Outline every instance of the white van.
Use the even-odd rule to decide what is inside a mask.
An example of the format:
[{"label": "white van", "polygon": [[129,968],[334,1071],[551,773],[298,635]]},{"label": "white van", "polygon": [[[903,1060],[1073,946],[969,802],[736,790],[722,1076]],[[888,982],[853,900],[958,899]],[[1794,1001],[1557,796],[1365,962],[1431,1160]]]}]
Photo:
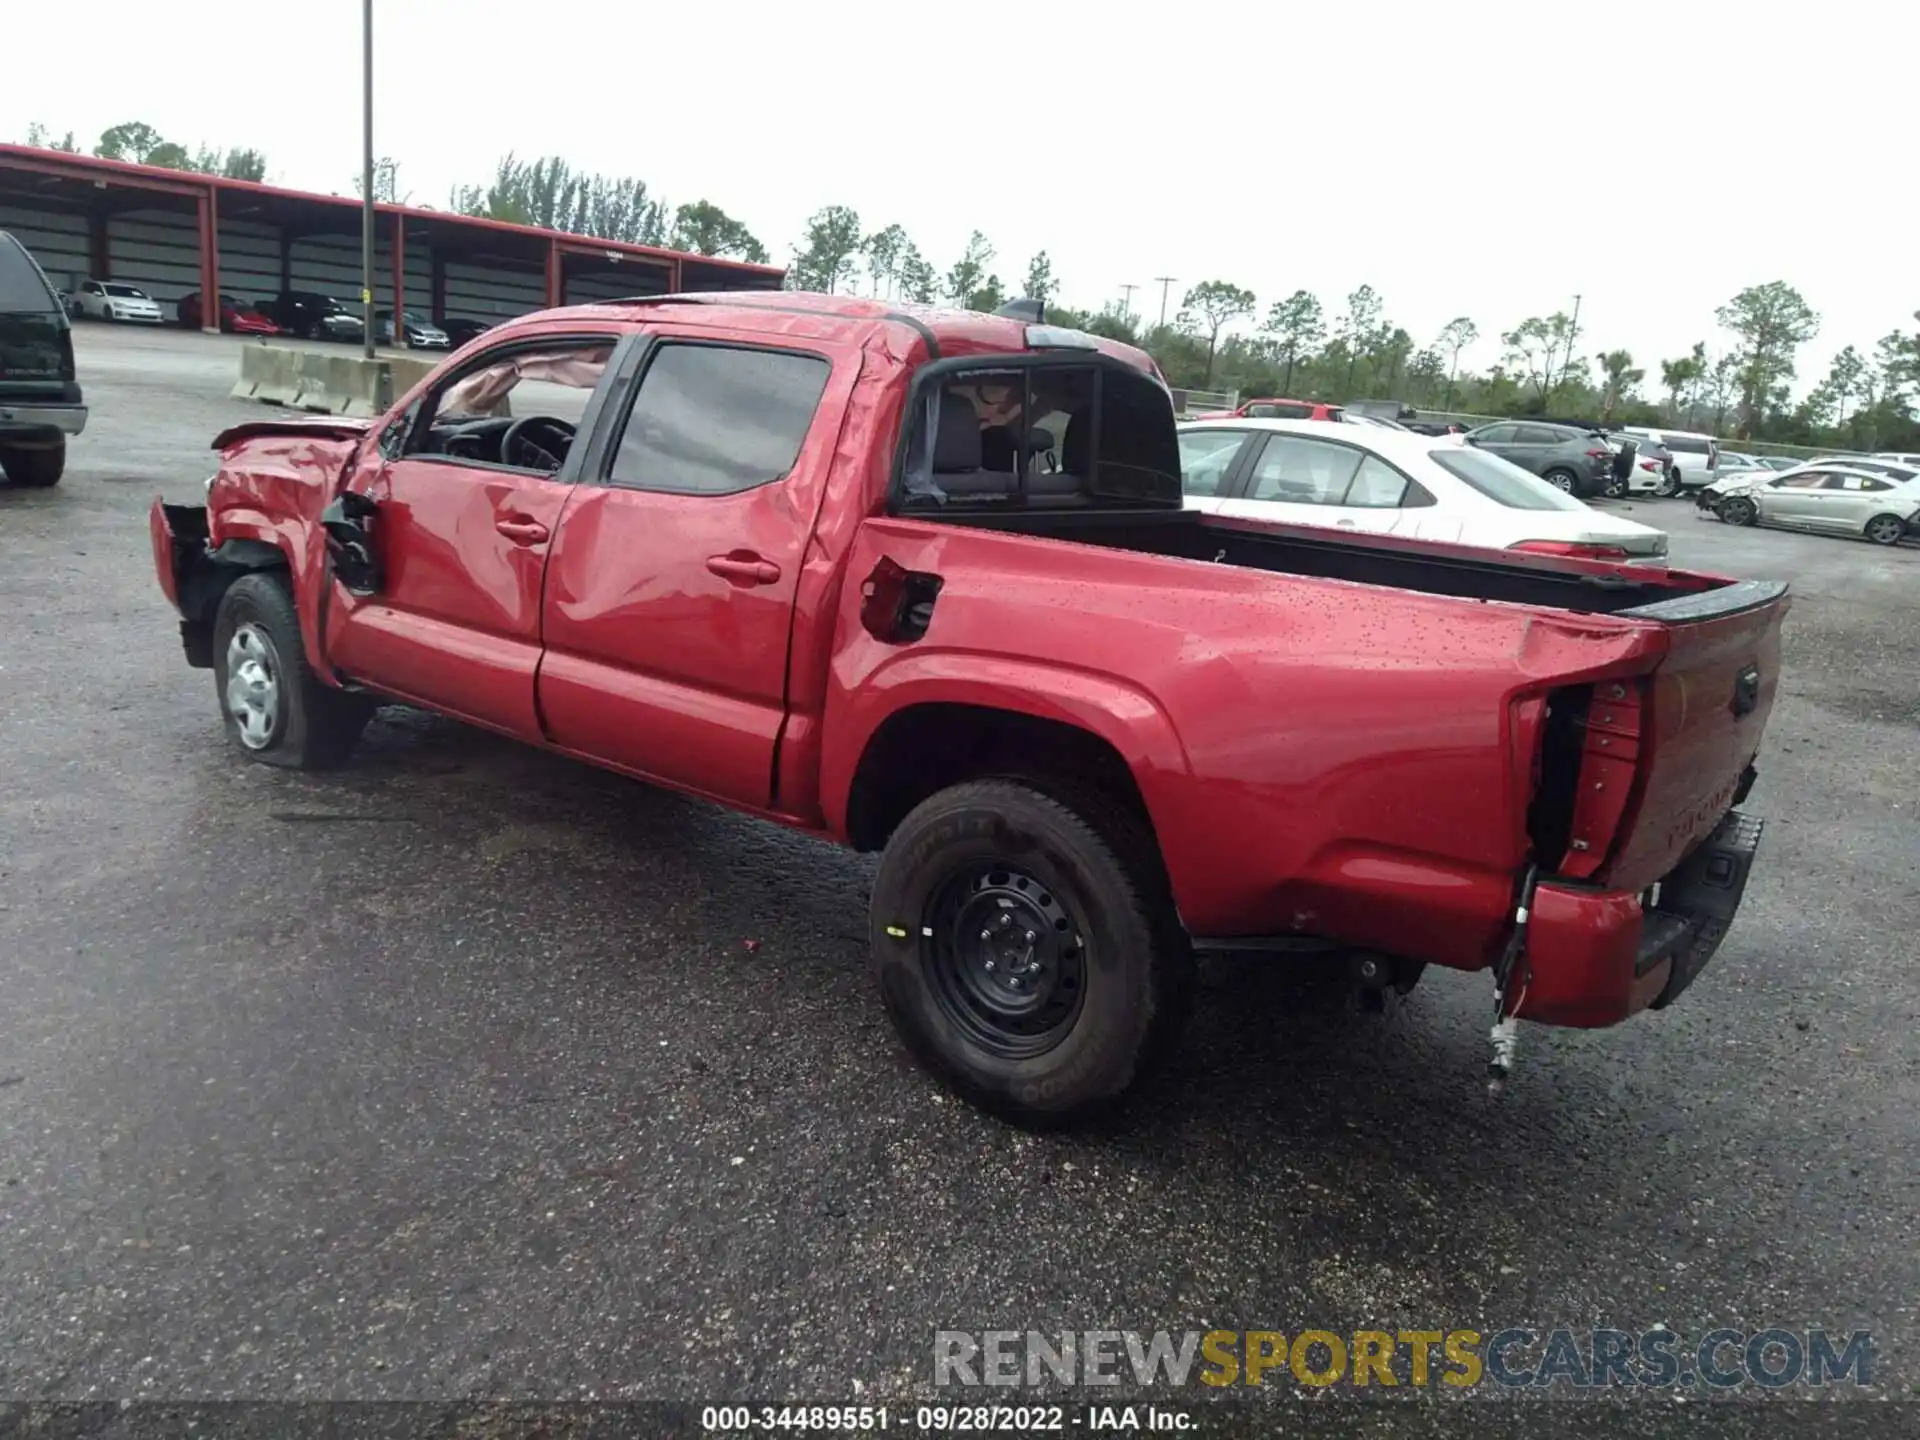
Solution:
[{"label": "white van", "polygon": [[[1679,487],[1683,489],[1698,489],[1717,479],[1719,455],[1718,441],[1714,437],[1702,433],[1628,426],[1623,428],[1623,433],[1649,439],[1661,445],[1672,454],[1679,473]],[[1678,492],[1670,488],[1664,488],[1655,493],[1669,495]]]}]

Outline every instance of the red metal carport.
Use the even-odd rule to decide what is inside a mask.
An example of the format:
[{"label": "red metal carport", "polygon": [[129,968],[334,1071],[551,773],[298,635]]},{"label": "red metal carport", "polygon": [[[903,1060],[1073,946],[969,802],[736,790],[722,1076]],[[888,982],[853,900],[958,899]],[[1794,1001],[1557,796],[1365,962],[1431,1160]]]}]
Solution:
[{"label": "red metal carport", "polygon": [[[10,230],[32,250],[55,283],[68,289],[82,278],[119,279],[139,285],[168,306],[190,291],[260,298],[288,289],[317,290],[354,303],[361,286],[360,200],[15,145],[0,145],[0,229]],[[384,204],[377,207],[376,304],[428,312],[434,317],[494,320],[564,303],[639,294],[728,289],[778,289],[785,279],[782,269],[546,230],[420,208]],[[209,323],[218,313],[209,305],[202,312]]]}]

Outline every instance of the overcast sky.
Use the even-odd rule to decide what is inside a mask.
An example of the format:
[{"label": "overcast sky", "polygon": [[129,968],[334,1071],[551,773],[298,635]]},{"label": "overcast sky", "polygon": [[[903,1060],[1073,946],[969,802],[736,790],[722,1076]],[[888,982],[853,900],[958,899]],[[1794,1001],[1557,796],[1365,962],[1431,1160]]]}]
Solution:
[{"label": "overcast sky", "polygon": [[[1920,16],[1886,0],[1765,9],[1695,0],[1572,6],[1473,1],[1321,7],[1295,3],[930,5],[847,0],[689,5],[560,0],[508,7],[453,0],[376,0],[376,149],[397,159],[412,202],[443,207],[454,182],[486,180],[501,153],[561,154],[578,167],[641,178],[672,203],[706,197],[747,223],[784,263],[810,212],[830,202],[854,206],[870,230],[897,220],[943,273],[977,226],[997,247],[996,269],[1015,287],[1033,251],[1047,249],[1068,304],[1096,308],[1135,283],[1134,308],[1157,316],[1160,275],[1176,276],[1173,299],[1199,279],[1230,279],[1268,303],[1304,286],[1333,312],[1363,282],[1422,344],[1455,314],[1473,317],[1485,337],[1468,360],[1491,363],[1499,330],[1582,299],[1583,351],[1628,347],[1657,383],[1657,363],[1701,339],[1718,348],[1713,309],[1745,285],[1782,278],[1799,287],[1824,323],[1800,358],[1803,387],[1845,342],[1865,347],[1920,308],[1920,187],[1913,170]],[[350,194],[360,157],[360,5],[354,0],[198,0],[166,10],[82,1],[11,8],[0,137],[19,141],[34,120],[90,145],[106,125],[140,119],[180,143],[262,148],[273,183]]]}]

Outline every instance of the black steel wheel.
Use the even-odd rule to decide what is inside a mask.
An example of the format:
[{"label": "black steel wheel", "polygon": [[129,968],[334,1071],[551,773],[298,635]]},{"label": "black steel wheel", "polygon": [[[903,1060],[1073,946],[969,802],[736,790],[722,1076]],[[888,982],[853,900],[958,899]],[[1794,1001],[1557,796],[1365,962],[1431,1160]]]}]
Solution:
[{"label": "black steel wheel", "polygon": [[922,923],[934,998],[951,1022],[984,1050],[1013,1060],[1041,1054],[1060,1042],[1078,1016],[1084,993],[1086,955],[1084,935],[1062,902],[1041,881],[1017,866],[986,860],[960,865],[934,894]]},{"label": "black steel wheel", "polygon": [[1053,1126],[1075,1123],[1119,1100],[1170,1050],[1191,993],[1192,958],[1145,822],[1126,806],[1099,795],[1077,796],[1071,804],[1016,780],[992,779],[957,784],[921,803],[897,826],[883,853],[873,892],[871,925],[875,976],[896,1030],[918,1059],[974,1103],[1026,1125]]}]

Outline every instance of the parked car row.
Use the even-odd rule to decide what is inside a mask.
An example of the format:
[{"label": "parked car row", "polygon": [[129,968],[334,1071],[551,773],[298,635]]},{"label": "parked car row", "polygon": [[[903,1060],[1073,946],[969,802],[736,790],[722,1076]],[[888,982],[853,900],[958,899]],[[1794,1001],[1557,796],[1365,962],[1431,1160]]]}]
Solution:
[{"label": "parked car row", "polygon": [[[270,298],[248,301],[223,292],[219,297],[219,328],[225,333],[266,336],[288,334],[301,338],[359,342],[365,333],[361,310],[324,293],[289,290]],[[74,292],[60,292],[68,313],[74,317],[157,325],[165,322],[162,305],[143,289],[127,283],[86,279]],[[435,320],[417,311],[405,310],[401,322],[407,346],[422,349],[451,349],[492,328],[497,322],[449,318]],[[179,324],[189,329],[203,327],[204,301],[198,291],[182,295],[175,303]],[[376,335],[381,344],[396,344],[393,311],[383,308],[375,311]]]},{"label": "parked car row", "polygon": [[[1643,432],[1608,435],[1551,424],[1502,423],[1460,438],[1421,436],[1375,417],[1350,414],[1338,420],[1272,420],[1248,417],[1186,422],[1179,430],[1183,485],[1188,507],[1215,515],[1641,564],[1664,564],[1669,538],[1660,530],[1588,507],[1580,497],[1591,485],[1571,489],[1543,472],[1578,470],[1607,476],[1604,493],[1617,494],[1623,472],[1632,490],[1671,494],[1674,471],[1687,478],[1699,512],[1735,525],[1767,525],[1863,538],[1888,547],[1920,536],[1920,457],[1822,457],[1779,472],[1758,463],[1719,476],[1682,461],[1698,451],[1670,452]],[[1619,469],[1623,454],[1633,470]]]}]

